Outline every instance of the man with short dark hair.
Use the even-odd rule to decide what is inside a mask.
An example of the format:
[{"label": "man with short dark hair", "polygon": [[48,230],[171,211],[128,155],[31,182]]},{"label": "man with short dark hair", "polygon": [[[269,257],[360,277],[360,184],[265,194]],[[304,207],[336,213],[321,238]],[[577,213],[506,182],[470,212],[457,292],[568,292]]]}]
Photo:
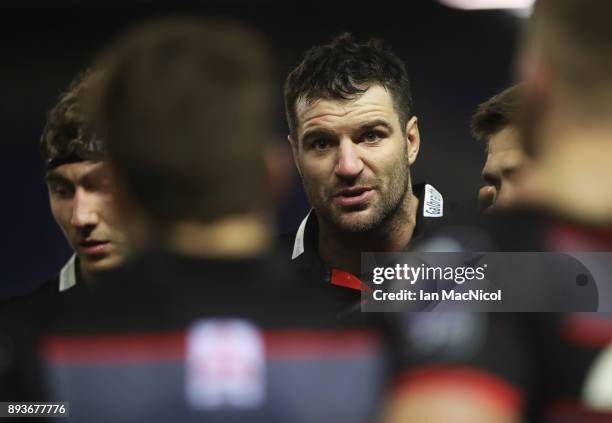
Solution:
[{"label": "man with short dark hair", "polygon": [[482,173],[485,184],[478,193],[480,207],[482,211],[490,211],[497,205],[511,204],[514,200],[516,180],[529,161],[521,142],[517,121],[519,113],[520,101],[520,85],[515,85],[505,90],[479,105],[477,110],[472,118],[471,128],[473,137],[477,140],[485,143],[487,158]]},{"label": "man with short dark hair", "polygon": [[443,200],[441,194],[430,184],[412,185],[410,170],[418,155],[420,140],[417,118],[414,114],[409,80],[405,65],[398,57],[376,40],[360,44],[349,34],[344,34],[325,45],[314,47],[305,54],[303,60],[288,76],[285,86],[285,109],[290,132],[289,138],[295,162],[312,209],[295,232],[284,237],[294,263],[313,279],[336,286],[335,290],[347,306],[355,302],[363,285],[357,276],[360,272],[360,253],[366,251],[399,251],[414,245],[430,225],[443,217]]},{"label": "man with short dark hair", "polygon": [[66,92],[61,95],[57,104],[49,111],[41,139],[40,145],[46,168],[46,180],[52,214],[75,253],[61,271],[57,279],[53,279],[43,287],[42,291],[62,292],[86,280],[91,280],[94,274],[100,271],[107,270],[119,264],[127,255],[127,244],[123,232],[119,227],[112,205],[113,197],[109,189],[109,176],[106,150],[103,141],[97,137],[91,126],[91,118],[87,115],[84,102],[86,97],[98,82],[101,76],[100,72],[88,70],[74,79]]}]

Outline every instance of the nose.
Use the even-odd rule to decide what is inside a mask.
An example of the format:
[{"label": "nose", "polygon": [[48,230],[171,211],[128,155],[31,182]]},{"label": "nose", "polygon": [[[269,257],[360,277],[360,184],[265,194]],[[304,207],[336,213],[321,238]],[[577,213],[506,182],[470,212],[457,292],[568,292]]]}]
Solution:
[{"label": "nose", "polygon": [[96,210],[94,197],[86,192],[82,188],[78,188],[75,193],[73,201],[73,208],[70,224],[79,229],[90,227],[97,225],[99,221],[99,216]]},{"label": "nose", "polygon": [[478,194],[479,205],[481,211],[485,211],[491,207],[495,203],[497,195],[497,191],[495,187],[490,185],[481,187]]},{"label": "nose", "polygon": [[363,171],[364,165],[359,154],[359,147],[349,139],[345,139],[340,142],[337,152],[337,160],[335,172],[338,177],[345,179],[352,179],[357,177]]}]

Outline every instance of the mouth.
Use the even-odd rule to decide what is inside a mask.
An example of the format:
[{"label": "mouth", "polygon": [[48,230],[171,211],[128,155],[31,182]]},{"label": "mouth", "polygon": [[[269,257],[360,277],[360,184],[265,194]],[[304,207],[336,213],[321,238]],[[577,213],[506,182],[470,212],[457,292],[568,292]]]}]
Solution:
[{"label": "mouth", "polygon": [[110,246],[110,241],[90,240],[84,240],[79,243],[80,250],[86,255],[90,257],[100,256],[105,254]]},{"label": "mouth", "polygon": [[344,188],[336,192],[334,196],[334,200],[339,206],[344,207],[350,207],[361,206],[367,203],[373,193],[373,187],[368,187],[361,186],[357,187]]}]

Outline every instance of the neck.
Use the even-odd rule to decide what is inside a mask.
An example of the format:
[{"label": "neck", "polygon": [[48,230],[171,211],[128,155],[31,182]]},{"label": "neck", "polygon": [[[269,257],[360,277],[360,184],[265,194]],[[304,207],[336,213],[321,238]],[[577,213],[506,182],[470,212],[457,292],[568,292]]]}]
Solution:
[{"label": "neck", "polygon": [[323,261],[332,267],[349,272],[355,275],[359,275],[361,271],[361,252],[395,252],[404,250],[412,238],[416,222],[416,216],[420,199],[411,194],[405,206],[385,224],[371,231],[358,233],[350,233],[338,231],[333,226],[320,221],[319,228],[319,253]]},{"label": "neck", "polygon": [[268,224],[261,219],[251,216],[231,216],[209,224],[194,222],[178,222],[169,226],[165,235],[165,246],[175,252],[191,256],[215,258],[241,258],[258,256],[266,252],[271,245],[270,228]]},{"label": "neck", "polygon": [[77,277],[77,281],[80,280],[86,283],[87,284],[91,284],[93,279],[92,273],[85,268],[81,260],[78,260],[79,265],[78,265],[76,269],[75,269],[77,273],[75,276]]}]

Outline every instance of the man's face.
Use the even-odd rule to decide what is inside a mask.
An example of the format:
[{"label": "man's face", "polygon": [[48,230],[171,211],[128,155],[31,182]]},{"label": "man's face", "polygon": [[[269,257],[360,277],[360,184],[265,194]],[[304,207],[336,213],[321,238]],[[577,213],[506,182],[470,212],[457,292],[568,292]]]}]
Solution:
[{"label": "man's face", "polygon": [[517,128],[513,126],[508,126],[490,137],[488,143],[488,154],[482,173],[485,184],[479,191],[479,200],[482,211],[492,211],[495,206],[503,206],[513,204],[516,200],[516,185],[517,179],[528,164],[529,160],[524,151]]},{"label": "man's face", "polygon": [[344,232],[363,232],[373,230],[388,222],[399,214],[407,213],[412,193],[410,181],[409,166],[415,161],[418,151],[419,139],[418,128],[414,116],[408,123],[406,128],[402,128],[390,94],[381,86],[376,85],[371,87],[362,95],[351,101],[320,99],[310,103],[303,100],[298,101],[296,108],[298,122],[295,139],[290,138],[297,167],[301,175],[306,193],[312,206],[321,220]]},{"label": "man's face", "polygon": [[62,165],[48,172],[46,176],[52,213],[56,221],[64,233],[70,245],[76,253],[80,260],[82,270],[88,274],[113,267],[120,263],[125,256],[126,245],[125,238],[122,232],[118,230],[112,204],[112,197],[110,191],[109,171],[107,162],[82,161]]}]

